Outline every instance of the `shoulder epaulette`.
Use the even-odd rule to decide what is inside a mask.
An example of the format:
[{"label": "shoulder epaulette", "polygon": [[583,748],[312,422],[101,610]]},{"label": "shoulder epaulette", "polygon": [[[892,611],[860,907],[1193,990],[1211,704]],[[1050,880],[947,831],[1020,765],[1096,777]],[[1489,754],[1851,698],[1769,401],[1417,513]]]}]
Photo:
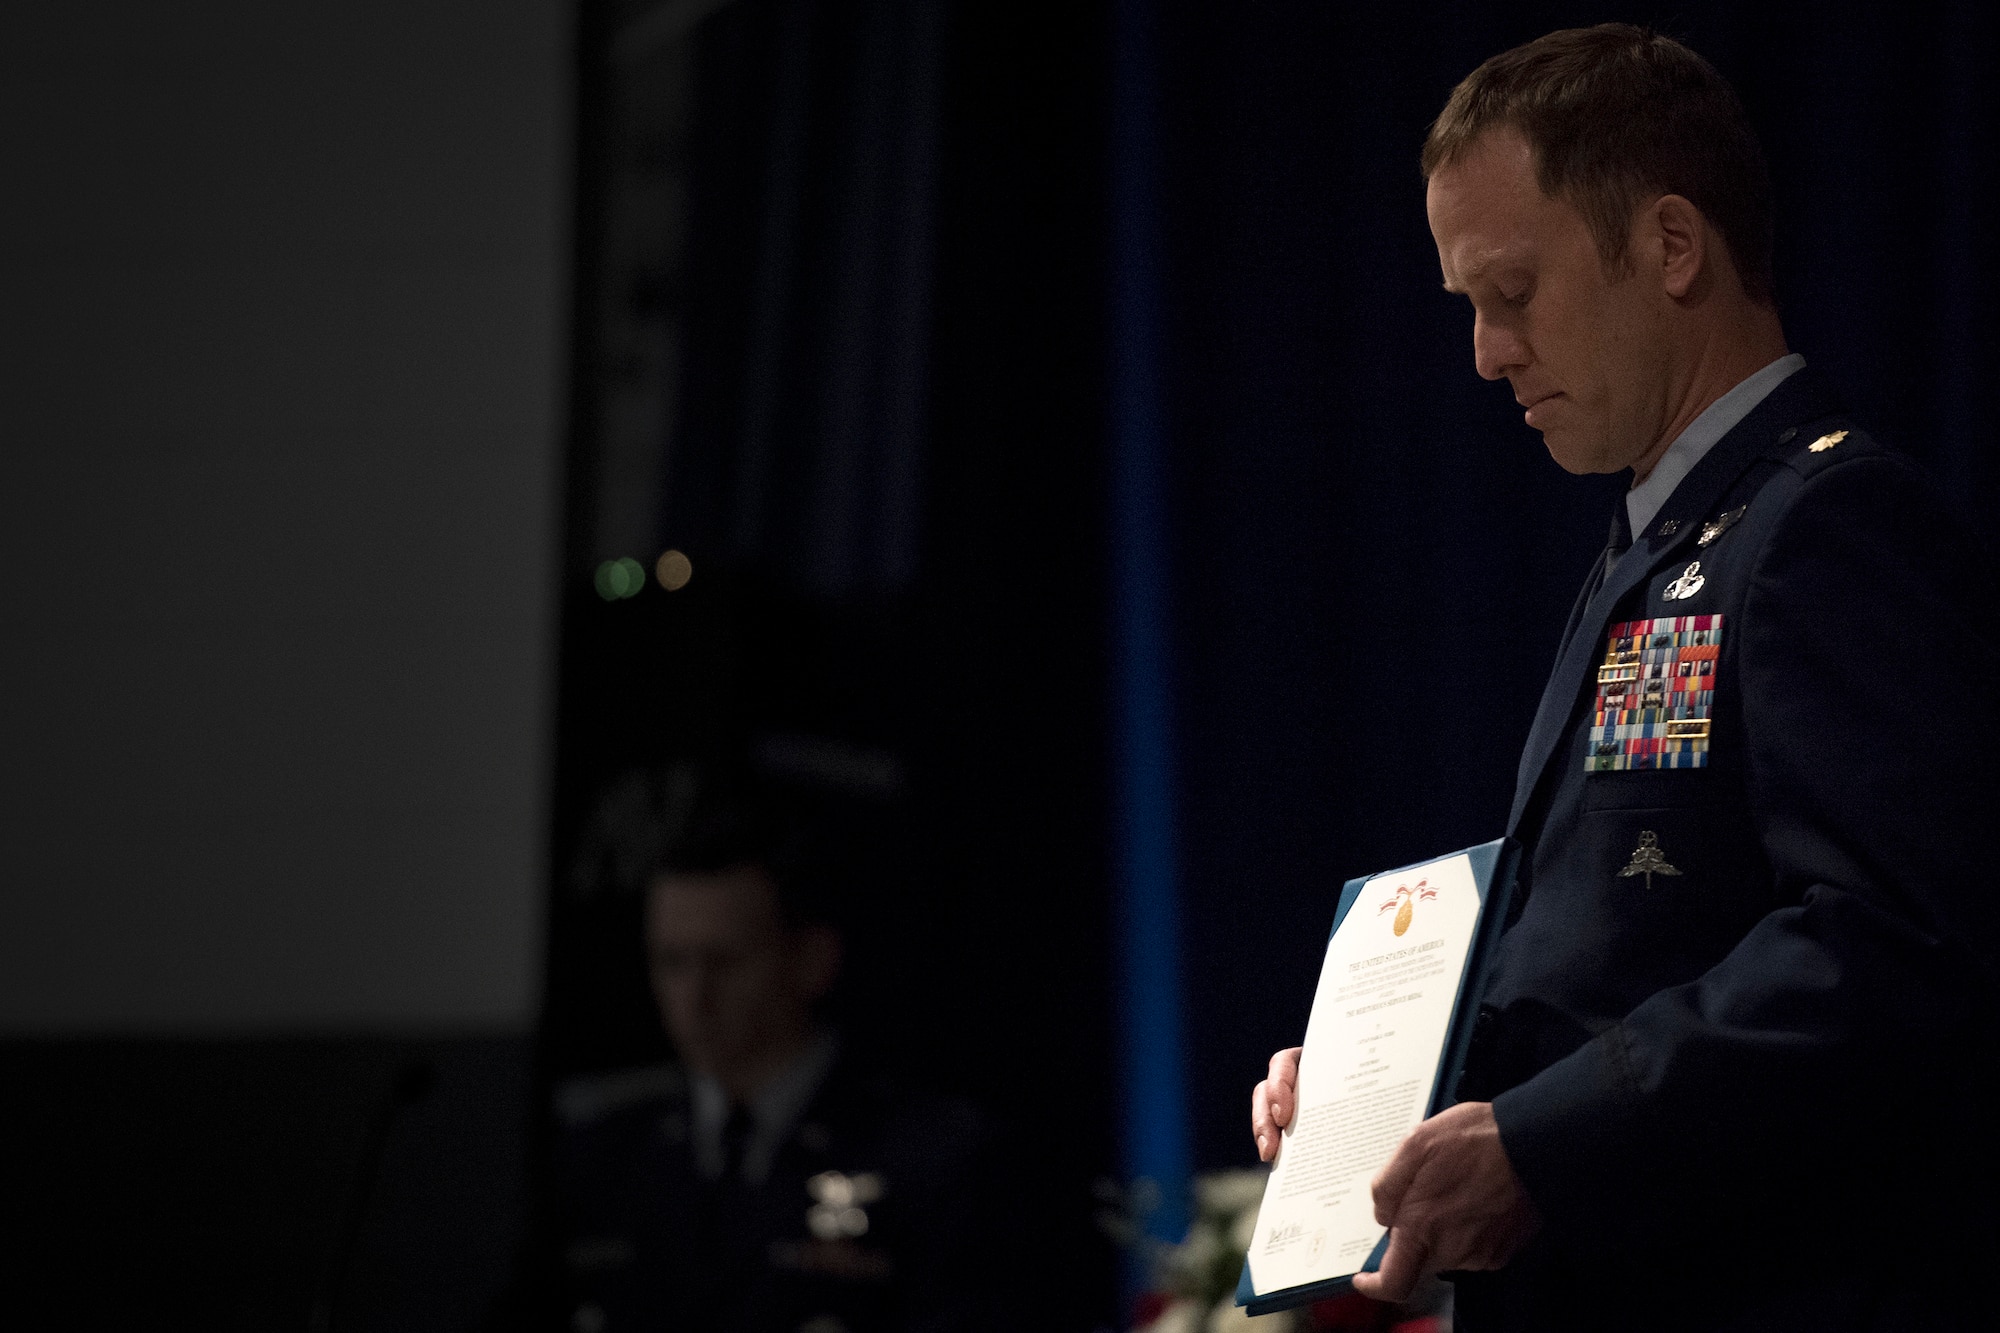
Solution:
[{"label": "shoulder epaulette", "polygon": [[1831,418],[1788,429],[1779,436],[1774,454],[1796,470],[1808,474],[1857,454],[1880,452],[1880,446],[1868,433],[1845,419]]},{"label": "shoulder epaulette", "polygon": [[686,1076],[678,1066],[655,1065],[584,1075],[564,1080],[553,1093],[554,1110],[560,1122],[572,1129],[591,1124],[623,1110],[684,1097],[686,1093]]}]

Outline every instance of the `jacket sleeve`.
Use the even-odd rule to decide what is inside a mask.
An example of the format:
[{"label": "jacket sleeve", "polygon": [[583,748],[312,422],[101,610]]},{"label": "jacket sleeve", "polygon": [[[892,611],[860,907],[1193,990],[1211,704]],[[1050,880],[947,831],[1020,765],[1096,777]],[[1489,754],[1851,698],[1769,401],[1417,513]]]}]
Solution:
[{"label": "jacket sleeve", "polygon": [[1761,1236],[1778,1224],[1813,1230],[1832,1199],[1849,1225],[1865,1196],[1923,1195],[1963,1162],[1976,1089],[1988,1082],[2000,932],[1994,888],[2000,687],[1993,584],[1984,556],[1916,471],[1893,456],[1863,453],[1803,473],[1786,469],[1766,484],[1779,509],[1746,590],[1739,661],[1749,810],[1774,877],[1772,909],[1704,976],[1656,994],[1572,1054],[1494,1101],[1503,1144],[1552,1231],[1582,1245],[1629,1245],[1735,1224]]}]

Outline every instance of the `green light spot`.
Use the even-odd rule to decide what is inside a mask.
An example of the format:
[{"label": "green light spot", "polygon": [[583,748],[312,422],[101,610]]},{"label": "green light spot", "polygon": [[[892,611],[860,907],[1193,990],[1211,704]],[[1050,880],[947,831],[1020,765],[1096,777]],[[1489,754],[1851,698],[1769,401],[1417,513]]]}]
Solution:
[{"label": "green light spot", "polygon": [[622,581],[620,587],[619,596],[628,598],[636,595],[644,588],[646,580],[644,567],[635,559],[628,557],[622,557],[616,563]]},{"label": "green light spot", "polygon": [[593,582],[595,589],[600,597],[607,602],[617,600],[622,594],[618,587],[622,579],[622,574],[616,561],[605,561],[598,566],[595,572]]}]

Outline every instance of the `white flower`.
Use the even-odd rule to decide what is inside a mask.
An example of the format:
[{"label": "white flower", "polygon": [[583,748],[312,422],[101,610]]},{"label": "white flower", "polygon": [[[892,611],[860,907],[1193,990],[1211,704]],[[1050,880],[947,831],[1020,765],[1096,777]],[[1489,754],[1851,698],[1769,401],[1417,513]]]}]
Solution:
[{"label": "white flower", "polygon": [[1222,1240],[1213,1228],[1206,1226],[1198,1226],[1191,1230],[1186,1240],[1178,1249],[1176,1265],[1191,1273],[1202,1273],[1212,1266],[1222,1251]]},{"label": "white flower", "polygon": [[1237,1215],[1231,1228],[1230,1241],[1233,1248],[1246,1254],[1255,1238],[1258,1218],[1258,1212],[1254,1209],[1246,1209]]},{"label": "white flower", "polygon": [[1260,1206],[1269,1172],[1263,1169],[1238,1169],[1203,1174],[1194,1182],[1198,1206],[1203,1213],[1214,1213],[1232,1217],[1246,1210],[1255,1210]]}]

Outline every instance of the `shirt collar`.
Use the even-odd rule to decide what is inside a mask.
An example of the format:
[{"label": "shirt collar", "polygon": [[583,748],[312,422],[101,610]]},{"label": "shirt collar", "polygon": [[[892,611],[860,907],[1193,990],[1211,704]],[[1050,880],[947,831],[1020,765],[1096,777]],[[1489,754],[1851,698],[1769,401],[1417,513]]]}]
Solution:
[{"label": "shirt collar", "polygon": [[[780,1146],[817,1093],[839,1052],[839,1041],[831,1032],[822,1032],[747,1104],[754,1126],[743,1156],[743,1176],[756,1185],[764,1180]],[[707,1074],[695,1073],[691,1076],[694,1150],[697,1168],[702,1176],[712,1180],[722,1175],[722,1130],[730,1110],[730,1098],[720,1084]]]},{"label": "shirt collar", "polygon": [[1778,359],[1742,381],[1709,406],[1674,439],[1646,479],[1630,489],[1625,499],[1630,529],[1636,542],[1685,476],[1732,429],[1786,379],[1806,365],[1804,356],[1794,353]]}]

